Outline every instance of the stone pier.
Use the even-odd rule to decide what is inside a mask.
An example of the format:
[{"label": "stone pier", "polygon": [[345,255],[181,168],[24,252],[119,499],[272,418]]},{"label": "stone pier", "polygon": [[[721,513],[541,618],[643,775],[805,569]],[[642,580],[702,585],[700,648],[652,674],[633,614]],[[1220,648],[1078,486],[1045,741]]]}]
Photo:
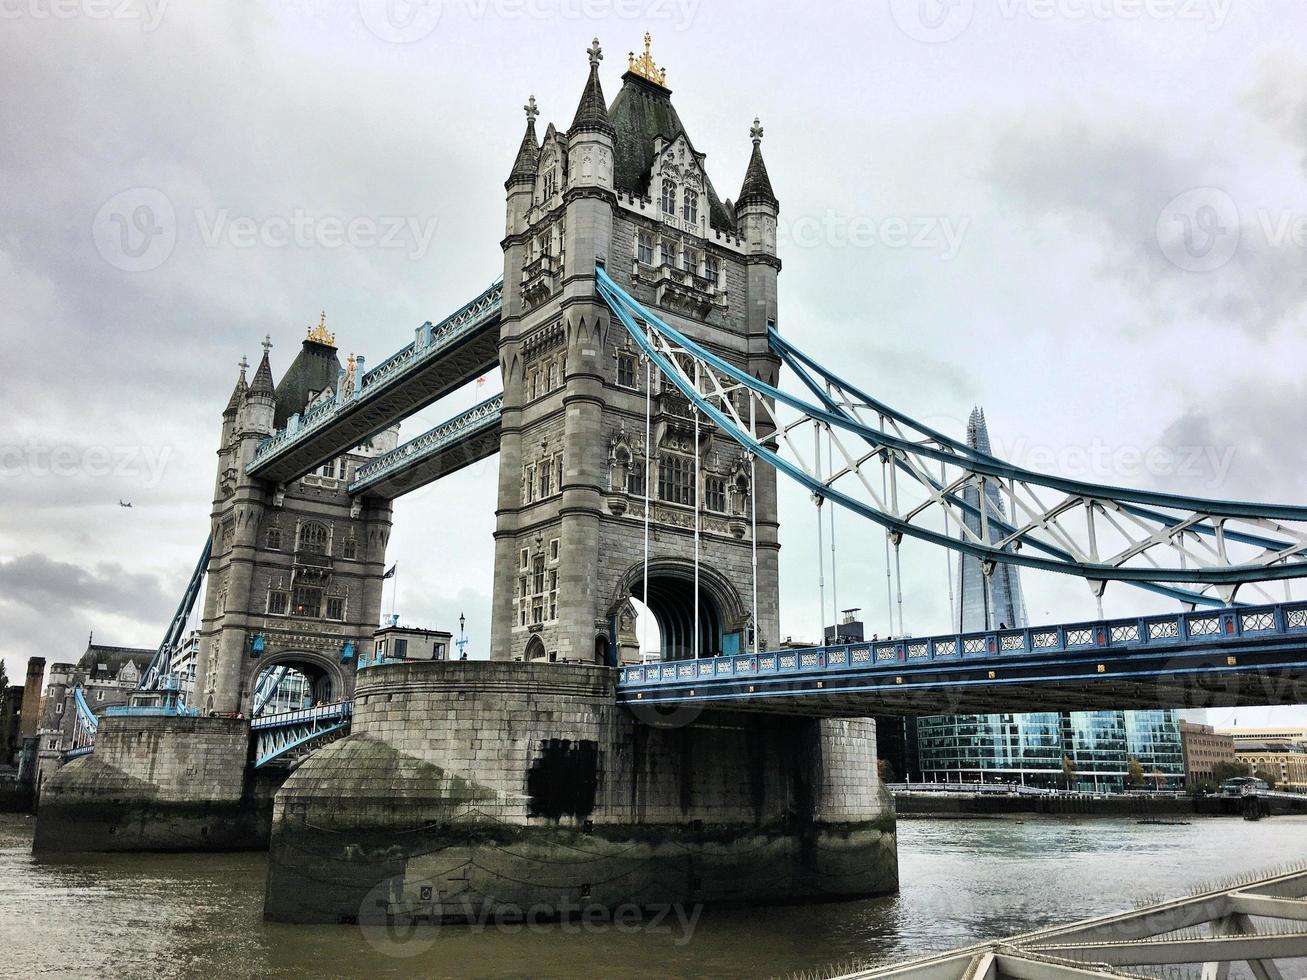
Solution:
[{"label": "stone pier", "polygon": [[761,903],[857,897],[892,892],[898,887],[893,802],[876,777],[874,723],[738,714],[666,719],[663,727],[647,724],[613,703],[614,670],[598,666],[467,661],[394,664],[370,668],[359,675],[352,735],[314,753],[287,780],[275,800],[265,915],[274,921],[337,922],[401,917],[453,922],[518,911],[552,918],[598,907],[604,910],[699,902]]},{"label": "stone pier", "polygon": [[236,850],[262,847],[267,841],[266,814],[262,821],[247,771],[249,723],[232,719],[147,716],[107,716],[100,721],[94,753],[64,765],[45,780],[39,798],[33,849],[35,854],[88,851],[171,851]]}]

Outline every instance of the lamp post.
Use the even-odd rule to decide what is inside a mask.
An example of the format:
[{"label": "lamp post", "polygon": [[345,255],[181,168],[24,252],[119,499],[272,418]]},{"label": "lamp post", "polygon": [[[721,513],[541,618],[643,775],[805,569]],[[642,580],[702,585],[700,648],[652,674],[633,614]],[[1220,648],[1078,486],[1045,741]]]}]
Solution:
[{"label": "lamp post", "polygon": [[467,660],[466,647],[467,640],[465,634],[465,618],[464,614],[460,613],[459,623],[460,627],[460,636],[457,644],[460,650],[460,660]]}]

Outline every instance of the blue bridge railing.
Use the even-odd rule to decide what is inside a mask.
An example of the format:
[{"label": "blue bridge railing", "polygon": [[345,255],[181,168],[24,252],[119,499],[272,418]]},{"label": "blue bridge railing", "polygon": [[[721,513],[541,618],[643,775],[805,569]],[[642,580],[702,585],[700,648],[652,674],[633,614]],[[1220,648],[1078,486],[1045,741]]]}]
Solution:
[{"label": "blue bridge railing", "polygon": [[900,638],[827,646],[773,650],[757,654],[733,655],[621,667],[618,687],[627,689],[719,679],[834,672],[892,670],[909,666],[936,663],[998,662],[1021,655],[1027,658],[1099,650],[1123,653],[1217,643],[1259,642],[1277,636],[1307,636],[1307,602],[1257,606],[1240,606],[1220,610],[916,638]]}]

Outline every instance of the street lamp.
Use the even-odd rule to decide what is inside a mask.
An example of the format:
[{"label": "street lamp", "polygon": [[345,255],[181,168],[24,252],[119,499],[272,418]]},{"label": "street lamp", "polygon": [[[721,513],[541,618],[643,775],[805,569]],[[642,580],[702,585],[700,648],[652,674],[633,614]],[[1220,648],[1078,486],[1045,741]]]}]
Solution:
[{"label": "street lamp", "polygon": [[466,620],[464,614],[460,613],[459,621],[460,629],[460,637],[458,643],[460,650],[460,660],[467,660],[466,648],[465,625]]}]

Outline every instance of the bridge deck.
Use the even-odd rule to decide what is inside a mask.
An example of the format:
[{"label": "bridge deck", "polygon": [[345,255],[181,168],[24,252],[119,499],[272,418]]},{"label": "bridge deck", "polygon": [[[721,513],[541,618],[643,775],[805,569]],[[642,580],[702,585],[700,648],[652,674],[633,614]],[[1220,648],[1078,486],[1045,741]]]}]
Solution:
[{"label": "bridge deck", "polygon": [[1307,604],[1300,603],[983,633],[892,640],[721,657],[622,668],[618,699],[631,705],[690,705],[822,716],[960,713],[1263,705],[1299,702],[1307,673]]},{"label": "bridge deck", "polygon": [[475,379],[497,363],[502,284],[496,284],[437,326],[425,327],[421,341],[407,346],[361,378],[357,393],[342,400],[334,399],[306,414],[296,429],[282,429],[261,444],[247,470],[250,475],[283,483],[296,479],[322,463],[345,452]]},{"label": "bridge deck", "polygon": [[496,395],[461,415],[447,421],[359,468],[348,489],[350,493],[392,499],[415,490],[497,453],[499,449],[502,395]]}]

